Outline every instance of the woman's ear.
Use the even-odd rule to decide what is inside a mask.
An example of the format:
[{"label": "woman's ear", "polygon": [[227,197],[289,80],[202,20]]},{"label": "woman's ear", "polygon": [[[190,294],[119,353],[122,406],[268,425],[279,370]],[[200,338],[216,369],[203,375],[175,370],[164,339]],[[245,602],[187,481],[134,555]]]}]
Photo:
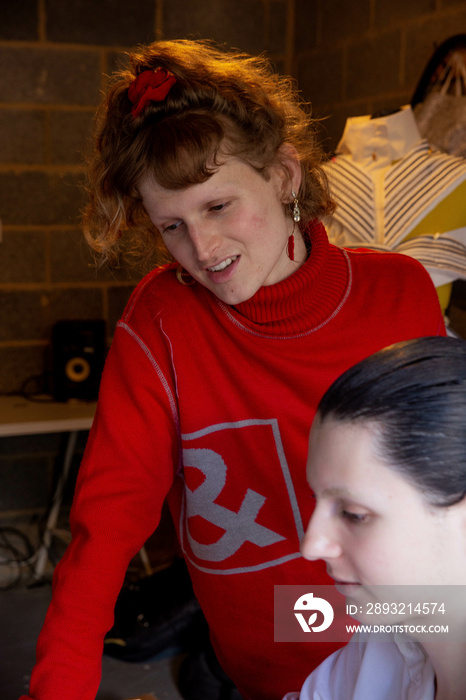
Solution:
[{"label": "woman's ear", "polygon": [[298,153],[296,149],[292,144],[285,143],[278,149],[277,156],[277,167],[281,175],[282,185],[281,196],[283,203],[289,203],[292,199],[291,192],[298,193],[302,177],[301,165]]}]

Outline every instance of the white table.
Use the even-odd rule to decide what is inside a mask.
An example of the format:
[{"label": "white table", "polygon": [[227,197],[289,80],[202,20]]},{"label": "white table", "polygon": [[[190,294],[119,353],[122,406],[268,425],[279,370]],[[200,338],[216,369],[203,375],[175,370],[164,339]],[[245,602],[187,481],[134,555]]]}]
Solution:
[{"label": "white table", "polygon": [[38,580],[42,578],[48,559],[52,535],[56,534],[67,540],[67,535],[56,527],[64,490],[68,477],[79,431],[87,430],[91,428],[96,408],[96,402],[61,402],[30,400],[15,396],[0,396],[0,437],[5,437],[63,432],[68,433],[68,438],[63,463],[54,494],[41,545],[36,554],[34,577]]},{"label": "white table", "polygon": [[96,402],[61,402],[30,400],[15,396],[0,396],[0,437],[62,432],[76,432],[90,429],[96,409]]}]

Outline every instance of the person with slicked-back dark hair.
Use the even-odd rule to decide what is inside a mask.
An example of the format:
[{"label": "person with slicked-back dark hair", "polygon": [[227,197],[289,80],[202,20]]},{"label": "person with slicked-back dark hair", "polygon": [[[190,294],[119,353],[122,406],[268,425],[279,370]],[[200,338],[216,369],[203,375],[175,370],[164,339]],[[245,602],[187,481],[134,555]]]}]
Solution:
[{"label": "person with slicked-back dark hair", "polygon": [[[330,575],[368,634],[357,632],[347,646],[331,655],[306,680],[300,694],[288,693],[286,700],[424,700],[449,700],[466,697],[466,673],[464,661],[466,653],[466,341],[460,338],[430,337],[401,342],[376,353],[345,372],[323,396],[311,430],[307,474],[317,503],[301,545],[302,554],[308,561],[324,560]],[[388,632],[383,638],[375,636],[376,627]]]}]

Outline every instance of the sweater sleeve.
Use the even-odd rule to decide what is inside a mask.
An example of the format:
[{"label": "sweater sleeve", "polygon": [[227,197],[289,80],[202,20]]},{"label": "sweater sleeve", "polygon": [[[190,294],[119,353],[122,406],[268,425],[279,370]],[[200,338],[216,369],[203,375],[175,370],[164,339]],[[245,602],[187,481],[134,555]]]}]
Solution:
[{"label": "sweater sleeve", "polygon": [[173,386],[167,365],[163,371],[153,353],[129,326],[120,324],[107,360],[102,380],[97,411],[79,474],[70,518],[72,541],[54,573],[52,601],[37,645],[37,661],[31,677],[29,696],[23,696],[21,700],[94,700],[100,681],[104,635],[112,627],[115,601],[121,588],[129,561],[139,550],[158,525],[162,504],[173,480],[178,458],[179,439]]}]

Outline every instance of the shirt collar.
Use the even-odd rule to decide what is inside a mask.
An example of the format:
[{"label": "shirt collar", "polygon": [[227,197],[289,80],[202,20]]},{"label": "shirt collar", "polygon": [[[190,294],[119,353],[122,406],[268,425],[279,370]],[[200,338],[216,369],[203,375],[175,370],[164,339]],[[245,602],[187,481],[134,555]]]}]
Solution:
[{"label": "shirt collar", "polygon": [[368,115],[349,118],[346,123],[343,135],[337,147],[337,154],[348,155],[362,167],[373,170],[378,168],[387,167],[407,154],[422,138],[416,123],[414,115],[410,105],[405,105],[397,112],[386,116],[373,119]]}]

